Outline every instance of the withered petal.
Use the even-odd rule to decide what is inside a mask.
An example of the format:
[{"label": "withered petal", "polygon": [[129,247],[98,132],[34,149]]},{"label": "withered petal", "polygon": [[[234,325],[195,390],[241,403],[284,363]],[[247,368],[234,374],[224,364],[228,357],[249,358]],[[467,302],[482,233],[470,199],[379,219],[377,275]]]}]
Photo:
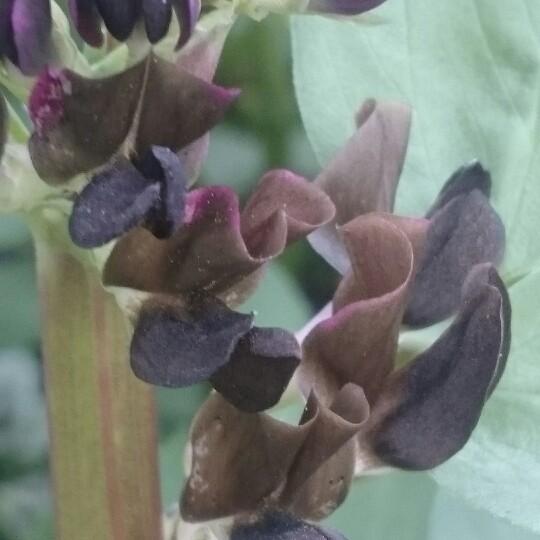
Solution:
[{"label": "withered petal", "polygon": [[231,531],[230,540],[347,540],[344,536],[337,532],[305,522],[288,513],[275,511],[270,511],[257,518],[256,522],[242,523],[237,523]]},{"label": "withered petal", "polygon": [[70,15],[79,34],[85,42],[94,47],[100,47],[103,43],[103,35],[101,29],[101,18],[97,9],[95,0],[68,0],[68,6]]},{"label": "withered petal", "polygon": [[312,386],[323,403],[328,404],[339,389],[348,382],[353,382],[363,388],[370,403],[374,400],[385,378],[393,368],[399,330],[413,276],[414,254],[411,242],[403,230],[382,216],[375,214],[370,214],[356,218],[341,228],[341,234],[352,263],[352,268],[339,285],[334,298],[334,315],[316,326],[308,335],[303,344],[303,361],[297,373],[300,386],[306,395]]},{"label": "withered petal", "polygon": [[[364,393],[350,385],[337,399],[334,412],[320,405],[315,396],[311,396],[308,406],[299,426],[292,426],[276,420],[264,413],[245,413],[238,410],[217,393],[210,396],[197,415],[192,428],[192,468],[181,499],[181,515],[188,521],[197,521],[274,508],[288,509],[289,505],[297,507],[305,513],[320,516],[319,510],[322,504],[328,512],[340,503],[354,467],[354,452],[340,453],[343,446],[355,443],[352,439],[361,427],[367,415]],[[305,490],[307,485],[311,491],[310,499],[301,504],[295,489]],[[337,473],[335,485],[329,483]],[[291,487],[286,486],[290,479]]]},{"label": "withered petal", "polygon": [[41,177],[51,183],[61,183],[82,172],[88,171],[104,164],[130,139],[135,147],[127,149],[140,155],[152,145],[167,147],[175,152],[199,138],[221,119],[228,107],[238,94],[236,89],[228,90],[194,77],[185,70],[152,54],[147,59],[121,73],[102,79],[86,79],[66,69],[51,75],[51,69],[41,76],[32,94],[30,113],[36,129],[29,142],[29,149],[34,166]]},{"label": "withered petal", "polygon": [[151,212],[146,221],[146,227],[158,238],[167,238],[176,232],[184,222],[185,199],[187,190],[187,178],[182,164],[178,156],[168,148],[153,146],[136,161],[136,166],[144,177],[159,184],[159,203]]},{"label": "withered petal", "polygon": [[171,0],[141,0],[141,8],[144,16],[145,28],[148,38],[151,43],[156,43],[166,35],[172,18],[172,11]]},{"label": "withered petal", "polygon": [[366,422],[369,415],[369,406],[363,390],[354,384],[348,383],[338,393],[329,409],[322,407],[316,398],[314,391],[310,395],[300,425],[312,423],[311,428],[291,467],[285,488],[280,496],[280,505],[299,517],[315,520],[323,519],[333,512],[344,500],[347,495],[354,474],[356,447],[354,437]]},{"label": "withered petal", "polygon": [[412,287],[411,298],[403,319],[405,324],[415,327],[430,325],[440,321],[447,317],[458,308],[460,300],[460,291],[467,274],[474,265],[488,262],[496,265],[500,263],[504,252],[505,232],[503,223],[483,193],[477,189],[456,195],[432,216],[427,233],[422,257],[417,274]]},{"label": "withered petal", "polygon": [[265,410],[276,404],[280,399],[300,361],[300,347],[293,334],[278,328],[261,328],[255,327],[250,330],[238,343],[228,363],[215,372],[210,379],[213,387],[238,409],[244,412],[253,413]]},{"label": "withered petal", "polygon": [[440,191],[434,203],[425,215],[426,218],[431,218],[437,211],[441,209],[455,197],[468,194],[474,190],[478,190],[482,193],[489,199],[491,192],[491,176],[488,171],[483,168],[480,162],[475,160],[461,167],[454,172],[443,186]]},{"label": "withered petal", "polygon": [[144,302],[136,324],[130,350],[132,368],[137,377],[148,383],[168,387],[183,387],[206,380],[222,366],[227,363],[238,342],[251,329],[253,314],[246,315],[234,312],[215,300],[209,299],[192,298],[184,306],[171,301],[156,300]]},{"label": "withered petal", "polygon": [[132,33],[139,14],[138,0],[94,0],[97,6],[105,24],[110,33],[119,41],[125,41]]},{"label": "withered petal", "polygon": [[349,267],[349,259],[334,225],[341,225],[361,215],[376,211],[389,212],[393,209],[395,194],[405,155],[409,134],[411,113],[409,108],[401,104],[390,102],[380,102],[370,99],[365,102],[357,116],[358,128],[356,132],[316,178],[315,183],[329,195],[336,208],[336,216],[333,222],[317,230],[309,236],[309,240],[315,250],[340,272],[345,273]]},{"label": "withered petal", "polygon": [[151,208],[156,204],[160,197],[160,185],[156,182],[151,184],[130,162],[117,162],[95,175],[90,182],[82,191],[75,202],[69,221],[69,231],[74,244],[84,248],[92,248],[100,246],[120,236],[143,222]]},{"label": "withered petal", "polygon": [[263,508],[275,499],[280,488],[286,480],[289,468],[309,429],[307,425],[299,427],[286,424],[263,413],[249,414],[240,411],[230,404],[218,393],[214,393],[205,402],[195,418],[191,431],[192,468],[180,500],[181,516],[188,521],[200,521],[233,515],[245,511],[251,512]]},{"label": "withered petal", "polygon": [[378,401],[374,406],[367,431],[360,443],[369,447],[381,462],[401,468],[419,470],[435,467],[449,458],[464,446],[477,423],[484,404],[504,370],[510,344],[510,306],[506,290],[495,269],[490,264],[480,264],[472,269],[464,285],[460,311],[455,321],[429,349],[415,359],[410,365],[390,376]]},{"label": "withered petal", "polygon": [[17,64],[22,73],[29,75],[34,75],[46,64],[49,51],[49,43],[52,26],[52,20],[49,0],[15,0],[12,5],[11,19],[13,38],[16,47],[17,59]]},{"label": "withered petal", "polygon": [[286,222],[286,235],[285,246],[300,238],[305,236],[317,228],[329,222],[335,215],[335,208],[329,197],[320,189],[304,178],[284,169],[269,171],[261,180],[246,203],[242,216],[241,231],[250,252],[265,253],[269,251],[267,235],[266,230],[274,231],[276,226],[268,227],[268,222],[277,215]]},{"label": "withered petal", "polygon": [[180,36],[176,46],[177,50],[178,49],[185,45],[191,37],[201,10],[201,0],[172,0],[175,11],[180,24]]}]

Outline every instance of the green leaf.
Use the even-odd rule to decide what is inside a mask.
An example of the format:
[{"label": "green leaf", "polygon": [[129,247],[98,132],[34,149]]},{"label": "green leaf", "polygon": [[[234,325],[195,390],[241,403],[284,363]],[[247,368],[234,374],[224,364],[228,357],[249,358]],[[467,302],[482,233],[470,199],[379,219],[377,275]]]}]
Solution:
[{"label": "green leaf", "polygon": [[375,26],[364,26],[352,21],[343,22],[315,17],[295,18],[293,24],[294,76],[300,108],[309,137],[320,162],[324,163],[354,130],[353,114],[366,97],[401,100],[412,104],[414,112],[410,144],[397,198],[397,212],[419,215],[426,210],[444,181],[457,166],[477,157],[492,172],[494,181],[494,203],[507,227],[508,245],[503,270],[505,276],[515,280],[540,262],[540,235],[536,234],[537,222],[533,218],[540,204],[540,184],[537,177],[540,166],[540,107],[540,4],[532,0],[520,2],[510,8],[504,3],[494,3],[489,0],[460,0],[434,3],[427,0],[390,0],[377,12],[386,23]]},{"label": "green leaf", "polygon": [[[494,183],[492,199],[507,228],[507,247],[501,273],[509,286],[513,309],[513,342],[506,373],[486,407],[477,430],[463,451],[432,473],[436,480],[476,506],[540,533],[540,431],[537,424],[540,417],[540,310],[540,237],[538,233],[540,198],[540,106],[540,3],[528,0],[509,6],[487,0],[456,0],[452,2],[431,2],[427,0],[391,0],[376,11],[383,24],[367,27],[353,21],[342,22],[318,17],[293,19],[294,76],[299,105],[308,134],[319,162],[323,165],[354,131],[353,114],[366,97],[400,100],[411,104],[414,112],[410,143],[397,196],[396,212],[422,216],[447,177],[458,166],[476,157],[491,171]],[[439,329],[403,335],[401,346],[402,361],[429,344]]]}]

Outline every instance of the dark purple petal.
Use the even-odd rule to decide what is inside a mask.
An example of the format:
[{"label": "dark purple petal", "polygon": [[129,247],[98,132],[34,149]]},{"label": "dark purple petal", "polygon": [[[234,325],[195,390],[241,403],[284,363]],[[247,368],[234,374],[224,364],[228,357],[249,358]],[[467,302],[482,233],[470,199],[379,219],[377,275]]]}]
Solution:
[{"label": "dark purple petal", "polygon": [[0,0],[0,61],[5,56],[6,56],[16,63],[16,54],[15,45],[13,39],[13,32],[11,22],[11,16],[14,0]]},{"label": "dark purple petal", "polygon": [[95,0],[68,0],[68,6],[71,17],[78,32],[85,42],[94,47],[100,47],[103,42],[103,34],[101,28],[101,18],[97,9]]},{"label": "dark purple petal", "polygon": [[341,15],[357,15],[375,8],[382,4],[386,0],[310,0],[307,9],[311,11]]},{"label": "dark purple petal", "polygon": [[446,318],[459,307],[461,287],[469,271],[474,265],[487,262],[497,265],[501,262],[504,251],[505,235],[503,223],[483,193],[477,189],[456,195],[432,216],[428,229],[420,266],[412,287],[411,297],[404,316],[404,323],[416,327],[430,325]]},{"label": "dark purple petal", "polygon": [[163,299],[143,304],[135,329],[131,345],[131,365],[135,375],[147,383],[169,387],[183,387],[206,380],[222,366],[228,362],[238,342],[251,329],[253,314],[246,315],[233,312],[217,301],[206,298],[192,298],[186,306],[169,299]]},{"label": "dark purple petal", "polygon": [[201,8],[201,0],[171,0],[180,24],[180,36],[176,48],[178,49],[187,43],[193,32],[199,16]]},{"label": "dark purple petal", "polygon": [[491,177],[488,171],[486,171],[478,161],[474,161],[469,164],[463,166],[453,173],[441,189],[436,200],[424,217],[431,218],[437,211],[441,209],[454,198],[460,195],[465,195],[477,189],[489,199],[491,192]]},{"label": "dark purple petal", "polygon": [[8,112],[6,104],[5,99],[2,93],[0,91],[0,161],[4,151],[4,147],[7,139],[9,119]]},{"label": "dark purple petal", "polygon": [[159,198],[158,203],[147,216],[145,226],[158,238],[167,238],[176,232],[183,223],[187,188],[187,179],[181,162],[177,155],[168,148],[153,146],[136,161],[136,166],[143,176],[153,183],[159,183]]},{"label": "dark purple petal", "polygon": [[23,73],[29,75],[36,74],[46,63],[49,53],[49,46],[52,21],[49,0],[15,0],[12,6],[11,20],[12,24],[13,37],[17,53],[17,65]]},{"label": "dark purple petal", "polygon": [[84,248],[91,248],[100,246],[120,236],[129,230],[144,222],[148,213],[160,198],[160,185],[156,182],[152,183],[148,180],[129,162],[117,162],[94,176],[91,182],[82,190],[73,207],[69,222],[69,229],[72,240],[77,245]]},{"label": "dark purple petal", "polygon": [[373,409],[372,424],[363,439],[381,462],[401,468],[420,470],[435,467],[449,458],[464,446],[477,423],[485,402],[500,378],[505,366],[510,342],[510,307],[506,290],[495,269],[488,264],[474,266],[465,282],[459,315],[446,332],[426,351],[415,359],[410,365],[390,376],[380,397]]},{"label": "dark purple petal", "polygon": [[275,511],[271,511],[266,513],[255,521],[246,523],[237,523],[231,531],[230,540],[347,540],[344,536],[338,533],[303,521],[287,513]]},{"label": "dark purple petal", "polygon": [[172,18],[172,13],[171,0],[141,0],[142,11],[144,16],[145,27],[148,38],[151,43],[156,43],[166,35]]},{"label": "dark purple petal", "polygon": [[107,28],[112,35],[119,41],[124,41],[129,37],[133,30],[137,19],[139,15],[139,8],[137,0],[94,0]]},{"label": "dark purple petal", "polygon": [[284,330],[276,328],[256,328],[250,330],[238,343],[228,363],[222,367],[211,377],[210,381],[216,390],[222,394],[228,401],[241,411],[252,413],[263,411],[275,405],[280,399],[300,361],[300,347],[294,336]]}]

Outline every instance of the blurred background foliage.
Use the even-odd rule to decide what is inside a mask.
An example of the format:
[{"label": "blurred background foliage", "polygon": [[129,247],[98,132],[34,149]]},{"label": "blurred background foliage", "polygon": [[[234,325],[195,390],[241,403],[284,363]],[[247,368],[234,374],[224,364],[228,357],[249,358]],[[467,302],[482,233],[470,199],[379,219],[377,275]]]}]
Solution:
[{"label": "blurred background foliage", "polygon": [[[32,240],[23,219],[14,215],[0,215],[0,540],[49,540],[53,538],[52,507],[47,471],[46,413],[40,360],[39,311],[35,279]],[[237,22],[228,40],[216,78],[221,84],[242,87],[243,93],[225,121],[212,132],[211,150],[200,181],[209,184],[227,184],[233,186],[244,201],[253,186],[268,169],[284,166],[313,179],[318,168],[301,126],[292,86],[289,30],[286,18],[271,16],[259,23],[244,18]],[[318,307],[330,297],[336,278],[332,271],[312,254],[306,242],[295,245],[270,268],[263,285],[242,309],[256,311],[258,325],[286,327],[292,331],[301,327]],[[158,389],[157,393],[160,425],[160,463],[164,504],[176,502],[182,483],[182,455],[190,422],[207,391],[205,386],[183,390]]]}]

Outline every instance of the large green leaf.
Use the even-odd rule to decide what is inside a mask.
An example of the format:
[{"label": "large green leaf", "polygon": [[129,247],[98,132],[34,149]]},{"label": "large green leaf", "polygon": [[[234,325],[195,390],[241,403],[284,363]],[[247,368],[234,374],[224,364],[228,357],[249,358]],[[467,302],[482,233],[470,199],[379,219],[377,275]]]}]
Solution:
[{"label": "large green leaf", "polygon": [[504,274],[514,280],[540,261],[540,235],[536,234],[537,220],[533,219],[540,205],[540,183],[537,177],[540,170],[540,2],[530,0],[514,3],[510,9],[506,3],[487,0],[457,0],[435,3],[428,0],[390,0],[377,12],[383,22],[376,26],[318,18],[296,18],[293,22],[293,45],[295,82],[303,120],[318,159],[324,163],[354,130],[352,115],[366,97],[389,98],[409,102],[414,108],[412,132],[404,173],[398,190],[397,211],[421,215],[427,208],[447,176],[460,165],[478,157],[494,175],[494,202],[507,227],[509,241],[504,266]]},{"label": "large green leaf", "polygon": [[[354,130],[353,115],[364,98],[395,99],[410,103],[414,111],[411,138],[396,203],[398,213],[423,215],[448,175],[461,164],[477,157],[493,173],[493,201],[507,227],[507,249],[501,273],[510,287],[513,310],[513,342],[507,371],[485,410],[478,429],[463,451],[433,473],[437,481],[477,506],[540,533],[540,354],[540,271],[540,208],[540,18],[540,2],[530,0],[509,4],[487,0],[455,0],[451,2],[433,2],[429,0],[389,0],[376,12],[380,22],[377,26],[312,17],[293,20],[293,46],[295,85],[303,119],[318,160],[323,165]],[[432,335],[429,331],[418,337],[408,333],[402,344],[409,348],[426,345]]]}]

